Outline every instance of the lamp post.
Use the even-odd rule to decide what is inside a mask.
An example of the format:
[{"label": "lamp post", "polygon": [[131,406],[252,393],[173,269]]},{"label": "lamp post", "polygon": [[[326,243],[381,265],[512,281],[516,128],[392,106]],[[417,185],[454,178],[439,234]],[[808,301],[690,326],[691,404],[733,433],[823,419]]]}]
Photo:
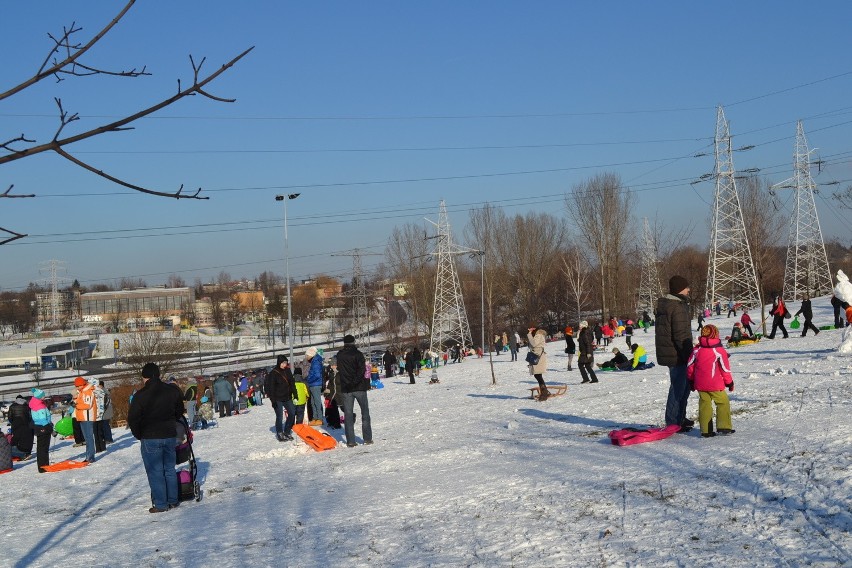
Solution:
[{"label": "lamp post", "polygon": [[291,288],[290,283],[289,260],[288,226],[287,219],[287,202],[298,197],[299,193],[294,194],[280,195],[275,196],[275,201],[283,201],[284,205],[284,231],[286,280],[287,302],[288,332],[288,338],[289,358],[292,363],[293,357],[293,343],[294,339],[292,318],[291,301]]},{"label": "lamp post", "polygon": [[471,257],[477,256],[480,258],[481,270],[481,347],[484,353],[486,345],[485,346],[484,311],[484,268],[485,250],[473,250],[471,253]]}]

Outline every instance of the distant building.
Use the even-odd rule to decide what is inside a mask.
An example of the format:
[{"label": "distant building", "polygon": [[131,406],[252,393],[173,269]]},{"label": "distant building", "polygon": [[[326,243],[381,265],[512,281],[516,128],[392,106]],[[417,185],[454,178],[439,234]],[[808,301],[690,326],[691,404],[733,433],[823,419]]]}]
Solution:
[{"label": "distant building", "polygon": [[80,292],[74,289],[57,291],[55,295],[51,292],[37,293],[36,298],[37,326],[42,327],[64,327],[69,324],[79,322],[81,318],[80,303]]},{"label": "distant building", "polygon": [[80,309],[83,320],[108,322],[115,327],[156,327],[160,326],[171,327],[175,317],[179,319],[194,302],[194,292],[192,288],[183,287],[179,288],[145,288],[130,290],[85,293],[80,295]]}]

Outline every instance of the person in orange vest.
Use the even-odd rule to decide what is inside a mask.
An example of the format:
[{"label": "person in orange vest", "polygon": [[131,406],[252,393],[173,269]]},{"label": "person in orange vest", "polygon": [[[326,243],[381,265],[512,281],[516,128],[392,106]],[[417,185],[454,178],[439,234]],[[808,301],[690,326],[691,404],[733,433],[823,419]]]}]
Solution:
[{"label": "person in orange vest", "polygon": [[95,424],[98,419],[98,407],[95,390],[95,385],[88,381],[82,377],[76,377],[74,383],[77,390],[77,395],[75,399],[75,406],[74,417],[80,425],[86,444],[86,462],[91,463],[95,462],[96,445],[94,428]]}]

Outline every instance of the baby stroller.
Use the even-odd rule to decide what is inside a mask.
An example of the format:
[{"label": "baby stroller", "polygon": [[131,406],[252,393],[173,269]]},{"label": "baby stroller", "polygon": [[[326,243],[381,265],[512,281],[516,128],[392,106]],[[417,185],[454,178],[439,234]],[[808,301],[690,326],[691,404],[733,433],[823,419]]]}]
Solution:
[{"label": "baby stroller", "polygon": [[188,501],[193,499],[197,502],[201,500],[203,495],[197,477],[197,465],[192,447],[193,437],[193,433],[187,422],[186,417],[181,417],[177,422],[177,437],[178,443],[176,447],[176,465],[188,463],[188,468],[182,467],[177,470],[178,488],[178,497],[179,501]]}]

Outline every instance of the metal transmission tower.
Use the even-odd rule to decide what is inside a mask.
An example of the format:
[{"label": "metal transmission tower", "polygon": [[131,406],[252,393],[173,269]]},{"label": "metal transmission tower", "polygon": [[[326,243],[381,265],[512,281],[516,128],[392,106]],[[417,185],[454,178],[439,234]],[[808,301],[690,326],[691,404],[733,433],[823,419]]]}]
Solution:
[{"label": "metal transmission tower", "polygon": [[813,151],[809,150],[802,123],[798,120],[794,177],[778,185],[795,188],[795,204],[790,226],[783,291],[785,298],[791,300],[798,300],[804,297],[824,295],[831,293],[833,286],[824,243],[814,199],[816,187],[810,172],[810,156]]},{"label": "metal transmission tower", "polygon": [[450,224],[448,218],[445,202],[441,200],[438,223],[431,222],[437,226],[437,245],[433,255],[437,262],[437,270],[434,307],[429,349],[439,354],[450,340],[465,346],[472,345],[472,337],[466,313],[459,279],[455,264],[456,255],[472,252],[453,244]]},{"label": "metal transmission tower", "polygon": [[376,255],[379,253],[363,253],[360,249],[356,248],[347,253],[337,253],[331,256],[351,256],[353,260],[353,287],[344,295],[352,300],[352,308],[354,331],[353,335],[360,341],[362,338],[366,338],[366,344],[369,350],[371,345],[370,340],[370,324],[369,311],[367,305],[367,295],[363,280],[363,275],[361,258],[365,255]]},{"label": "metal transmission tower", "polygon": [[660,286],[657,265],[657,249],[655,241],[649,227],[648,219],[644,217],[644,248],[641,255],[642,261],[640,284],[638,296],[637,311],[637,315],[641,316],[643,312],[653,313],[656,300],[662,296],[662,290]]},{"label": "metal transmission tower", "polygon": [[718,106],[715,140],[715,193],[712,217],[712,224],[705,305],[710,306],[717,300],[725,297],[741,303],[747,308],[756,308],[762,306],[757,278],[749,246],[741,208],[736,186],[729,126],[721,106]]},{"label": "metal transmission tower", "polygon": [[40,272],[49,276],[38,281],[45,283],[49,288],[47,309],[43,316],[44,321],[50,325],[58,325],[63,311],[67,308],[66,303],[59,293],[59,286],[60,282],[67,282],[69,279],[59,276],[57,272],[61,271],[66,272],[66,261],[52,260],[40,262]]}]

